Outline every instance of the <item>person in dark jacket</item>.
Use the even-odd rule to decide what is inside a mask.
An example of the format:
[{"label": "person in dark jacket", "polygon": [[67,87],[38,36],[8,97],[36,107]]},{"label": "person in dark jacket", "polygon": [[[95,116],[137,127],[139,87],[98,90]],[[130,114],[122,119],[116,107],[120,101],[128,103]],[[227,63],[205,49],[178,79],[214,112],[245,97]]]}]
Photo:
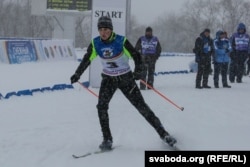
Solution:
[{"label": "person in dark jacket", "polygon": [[229,55],[232,49],[229,41],[226,37],[226,33],[220,30],[218,31],[217,31],[215,40],[214,41],[214,52],[213,56],[214,72],[214,84],[215,88],[219,88],[219,75],[221,72],[222,80],[222,84],[224,88],[231,88],[231,87],[227,82],[227,76],[228,66],[230,59]]},{"label": "person in dark jacket", "polygon": [[[147,27],[145,31],[145,36],[141,36],[138,40],[135,46],[135,48],[139,53],[140,51],[142,59],[144,66],[144,70],[142,74],[142,80],[143,80],[148,84],[153,87],[154,83],[154,77],[156,61],[157,61],[161,53],[162,48],[158,39],[156,36],[153,36],[153,31],[151,27]],[[142,83],[140,83],[140,88],[141,90],[145,90],[146,88],[146,86]]]},{"label": "person in dark jacket", "polygon": [[[210,74],[211,68],[211,57],[213,50],[213,41],[210,37],[210,31],[209,29],[205,29],[196,40],[195,43],[194,54],[195,52],[195,60],[198,64],[198,71],[196,77],[196,88],[198,89],[207,88],[211,88],[208,84],[209,72]],[[201,84],[202,81],[202,86]]]},{"label": "person in dark jacket", "polygon": [[[98,30],[100,35],[93,39],[88,47],[87,52],[84,56],[83,59],[73,75],[71,77],[71,82],[72,84],[78,81],[80,77],[85,70],[91,63],[93,59],[99,56],[103,67],[101,84],[99,92],[99,97],[97,107],[99,119],[103,136],[103,141],[99,147],[102,150],[112,150],[112,145],[113,139],[111,133],[109,125],[109,117],[108,113],[109,105],[110,101],[117,89],[120,89],[123,94],[156,131],[159,135],[162,140],[172,146],[176,143],[176,139],[171,136],[164,128],[158,117],[154,113],[145,102],[143,97],[135,81],[136,80],[140,79],[143,68],[142,60],[140,55],[126,38],[113,32],[113,27],[111,18],[105,16],[101,16],[98,21]],[[129,65],[129,58],[132,57],[135,63],[135,68],[133,74]]]},{"label": "person in dark jacket", "polygon": [[246,28],[245,24],[241,23],[240,23],[237,28],[237,32],[232,35],[231,40],[231,45],[233,49],[231,56],[230,70],[229,77],[230,82],[234,83],[236,77],[236,82],[238,83],[242,83],[242,79],[244,72],[244,64],[250,54],[250,37],[246,32]]}]

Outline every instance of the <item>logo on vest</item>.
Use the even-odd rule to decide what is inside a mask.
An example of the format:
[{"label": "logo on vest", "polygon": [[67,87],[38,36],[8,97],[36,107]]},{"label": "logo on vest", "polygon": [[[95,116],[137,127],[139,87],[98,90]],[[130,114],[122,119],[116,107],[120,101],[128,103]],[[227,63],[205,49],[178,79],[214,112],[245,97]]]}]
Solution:
[{"label": "logo on vest", "polygon": [[103,58],[109,58],[113,56],[113,50],[110,48],[105,48],[101,50],[103,51],[102,52]]}]

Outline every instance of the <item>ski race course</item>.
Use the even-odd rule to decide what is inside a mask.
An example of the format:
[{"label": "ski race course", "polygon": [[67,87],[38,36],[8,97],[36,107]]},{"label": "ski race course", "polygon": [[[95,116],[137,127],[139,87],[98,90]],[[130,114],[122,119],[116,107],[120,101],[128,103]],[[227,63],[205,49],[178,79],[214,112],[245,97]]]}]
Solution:
[{"label": "ski race course", "polygon": [[[102,138],[96,107],[97,98],[77,84],[70,89],[37,91],[30,95],[12,96],[5,98],[7,93],[46,87],[52,87],[57,84],[63,84],[70,85],[70,78],[80,62],[73,60],[53,62],[38,62],[18,64],[0,64],[0,92],[2,96],[0,103],[0,167],[16,167],[20,166],[31,167],[97,167],[101,166],[120,167],[144,167],[144,150],[166,150],[166,148],[154,130],[127,100],[120,91],[116,92],[110,104],[109,112],[111,129],[113,136],[113,146],[119,146],[115,150],[102,154],[94,154],[84,158],[76,159],[72,158],[72,154],[80,155],[97,150]],[[209,84],[213,89],[195,89],[195,73],[189,73],[189,63],[195,58],[191,56],[161,56],[158,61],[156,67],[157,76],[155,78],[155,88],[174,102],[186,110],[181,111],[150,89],[142,92],[146,102],[160,119],[165,127],[178,141],[177,146],[182,150],[250,150],[250,112],[249,99],[250,77],[244,76],[242,84],[230,83],[232,89],[222,88],[216,89],[213,86],[213,75],[209,76]],[[81,76],[80,83],[89,81],[88,70]],[[88,87],[98,95],[98,88]],[[179,73],[172,73],[168,71],[183,71]],[[130,65],[133,69],[133,61]]]}]

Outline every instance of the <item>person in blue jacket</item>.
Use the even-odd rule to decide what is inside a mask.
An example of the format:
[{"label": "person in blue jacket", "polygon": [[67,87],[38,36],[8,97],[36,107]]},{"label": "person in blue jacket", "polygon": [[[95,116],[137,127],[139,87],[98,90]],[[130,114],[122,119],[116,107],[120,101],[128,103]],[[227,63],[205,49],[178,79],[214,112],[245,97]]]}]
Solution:
[{"label": "person in blue jacket", "polygon": [[229,41],[226,37],[226,35],[222,30],[218,30],[216,34],[216,38],[214,40],[214,53],[213,57],[214,71],[214,84],[215,88],[219,88],[219,75],[221,72],[222,80],[222,86],[225,88],[232,88],[230,87],[232,86],[228,85],[227,78],[228,66],[230,59],[229,55],[232,49]]},{"label": "person in blue jacket", "polygon": [[[111,150],[112,148],[113,139],[110,128],[109,123],[109,113],[108,115],[109,104],[113,96],[117,89],[120,89],[121,91],[130,102],[139,112],[156,131],[164,142],[172,146],[178,141],[173,137],[166,131],[161,122],[151,109],[146,103],[135,81],[140,79],[143,69],[143,65],[140,54],[131,44],[126,37],[120,35],[113,32],[113,26],[111,18],[105,16],[101,16],[98,20],[97,29],[98,27],[99,36],[95,37],[91,42],[88,47],[87,52],[84,56],[81,62],[77,68],[75,72],[70,79],[72,84],[78,81],[83,73],[95,58],[99,56],[103,70],[101,75],[102,79],[100,87],[97,107],[99,120],[103,137],[103,141],[99,147],[102,150]],[[134,73],[131,69],[129,63],[129,58],[133,58],[135,65]]]}]

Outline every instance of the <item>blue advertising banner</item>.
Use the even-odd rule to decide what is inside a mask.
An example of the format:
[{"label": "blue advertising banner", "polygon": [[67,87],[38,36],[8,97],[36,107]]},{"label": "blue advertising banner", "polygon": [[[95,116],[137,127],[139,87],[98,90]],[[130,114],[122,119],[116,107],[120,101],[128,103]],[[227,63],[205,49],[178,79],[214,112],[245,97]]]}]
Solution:
[{"label": "blue advertising banner", "polygon": [[10,64],[19,64],[25,62],[37,61],[37,53],[36,51],[34,42],[32,41],[26,40],[28,41],[22,40],[18,41],[6,41],[5,44],[6,49],[8,58]]}]

